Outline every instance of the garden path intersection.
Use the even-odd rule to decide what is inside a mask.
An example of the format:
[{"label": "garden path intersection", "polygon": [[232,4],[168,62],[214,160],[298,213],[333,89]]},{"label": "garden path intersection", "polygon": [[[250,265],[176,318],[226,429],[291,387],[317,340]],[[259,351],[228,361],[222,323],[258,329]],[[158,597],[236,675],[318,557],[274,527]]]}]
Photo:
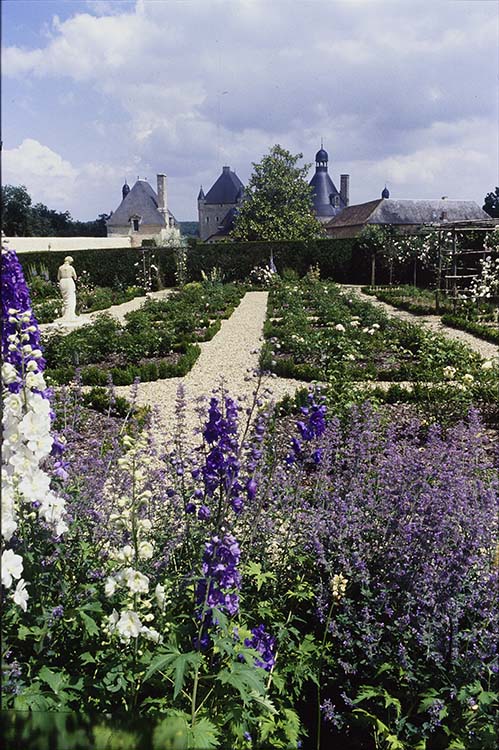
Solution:
[{"label": "garden path intersection", "polygon": [[[208,396],[212,390],[223,384],[229,394],[251,405],[258,382],[257,372],[269,292],[261,291],[247,292],[230,318],[222,321],[221,329],[212,340],[200,343],[201,353],[191,370],[186,376],[141,383],[137,387],[136,400],[137,405],[151,407],[155,414],[154,432],[161,441],[172,439],[174,433],[177,394],[180,384],[184,390],[186,435],[191,435],[199,424],[198,407],[200,398]],[[493,344],[482,340],[468,333],[444,326],[438,316],[417,316],[389,305],[361,292],[360,287],[345,285],[345,289],[396,318],[414,323],[421,324],[432,331],[460,341],[487,359],[499,358],[498,348]],[[286,395],[293,396],[298,389],[307,387],[307,382],[268,375],[260,381],[259,396],[267,400],[278,401]],[[138,309],[147,298],[141,297],[120,305],[109,308],[106,312],[123,322],[127,312]],[[116,394],[130,399],[133,390],[132,386],[115,387]],[[374,386],[388,388],[392,383],[379,381],[361,383],[368,390]],[[173,291],[168,289],[149,294],[148,298],[164,299]],[[411,382],[398,383],[411,388]],[[93,319],[98,313],[83,317]]]},{"label": "garden path intersection", "polygon": [[[183,385],[186,408],[186,426],[188,435],[200,424],[196,409],[199,397],[206,396],[223,381],[224,387],[232,397],[246,398],[251,403],[257,383],[257,372],[263,327],[266,315],[268,293],[263,291],[246,292],[241,302],[229,319],[222,321],[221,329],[211,341],[200,343],[201,354],[189,373],[184,378],[174,378],[138,384],[137,405],[151,406],[157,413],[155,431],[158,437],[170,439],[175,425],[176,399],[179,384]],[[267,397],[277,401],[287,395],[292,396],[298,388],[306,387],[306,383],[296,380],[264,376],[261,388],[270,387]],[[116,387],[117,395],[130,397],[131,386]]]},{"label": "garden path intersection", "polygon": [[475,351],[485,359],[499,359],[499,348],[494,344],[474,336],[469,333],[443,325],[439,316],[435,315],[415,315],[409,312],[397,308],[362,292],[360,286],[350,286],[344,287],[352,291],[362,300],[368,302],[381,309],[389,315],[407,322],[420,324],[434,332],[455,340],[459,341]]}]

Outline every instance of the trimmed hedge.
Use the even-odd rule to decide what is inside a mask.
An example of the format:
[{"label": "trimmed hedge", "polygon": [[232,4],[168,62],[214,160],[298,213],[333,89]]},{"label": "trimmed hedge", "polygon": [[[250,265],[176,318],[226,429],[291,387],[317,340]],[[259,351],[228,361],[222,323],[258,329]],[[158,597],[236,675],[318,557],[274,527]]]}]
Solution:
[{"label": "trimmed hedge", "polygon": [[204,243],[190,240],[187,261],[188,277],[197,280],[201,278],[201,271],[208,273],[215,267],[220,268],[227,280],[244,280],[255,266],[268,265],[272,254],[277,269],[280,274],[286,269],[293,269],[302,277],[312,265],[319,265],[322,278],[329,278],[341,283],[368,283],[371,263],[359,248],[356,239],[330,239],[308,240],[310,241],[238,242]]},{"label": "trimmed hedge", "polygon": [[[115,386],[127,386],[133,384],[135,379],[139,378],[141,382],[148,382],[175,377],[183,377],[189,372],[201,353],[200,347],[196,344],[187,344],[183,353],[176,364],[163,360],[158,363],[154,361],[148,362],[141,365],[130,365],[125,368],[118,367],[109,369],[95,365],[91,365],[81,368],[80,373],[81,382],[83,385],[104,386],[108,385],[109,373]],[[47,377],[57,384],[61,385],[71,382],[74,378],[76,372],[75,368],[64,367],[45,370]]]},{"label": "trimmed hedge", "polygon": [[[134,265],[142,259],[141,249],[125,247],[116,249],[96,249],[61,251],[51,251],[27,253],[19,253],[18,257],[25,273],[30,265],[34,264],[38,266],[43,263],[48,269],[51,280],[57,280],[57,270],[69,253],[73,257],[77,275],[84,271],[88,272],[90,280],[93,284],[104,287],[115,287],[119,284],[126,287],[136,285],[138,268]],[[165,286],[175,286],[175,266],[174,253],[171,248],[146,248],[154,254],[155,262],[158,266]]]},{"label": "trimmed hedge", "polygon": [[476,322],[470,321],[462,317],[446,314],[441,319],[443,324],[456,329],[462,330],[482,339],[499,345],[499,329],[493,329]]},{"label": "trimmed hedge", "polygon": [[[187,253],[187,280],[202,280],[201,272],[208,274],[214,268],[220,268],[226,281],[244,281],[254,267],[269,264],[271,253],[280,275],[286,269],[293,269],[301,276],[305,275],[311,265],[319,265],[322,278],[334,280],[339,283],[369,284],[371,263],[368,251],[360,248],[358,239],[327,238],[315,240],[260,242],[224,242],[209,244],[189,238]],[[87,271],[92,282],[97,285],[115,287],[117,282],[128,287],[137,283],[137,269],[135,265],[141,258],[141,249],[125,248],[111,250],[93,249],[72,251],[77,272]],[[30,264],[45,264],[48,268],[51,279],[56,279],[58,269],[68,251],[47,251],[36,253],[21,253],[19,257],[24,269]],[[152,253],[165,286],[175,286],[175,250],[166,247],[146,248]],[[388,270],[378,263],[377,279],[380,284],[388,283]]]}]

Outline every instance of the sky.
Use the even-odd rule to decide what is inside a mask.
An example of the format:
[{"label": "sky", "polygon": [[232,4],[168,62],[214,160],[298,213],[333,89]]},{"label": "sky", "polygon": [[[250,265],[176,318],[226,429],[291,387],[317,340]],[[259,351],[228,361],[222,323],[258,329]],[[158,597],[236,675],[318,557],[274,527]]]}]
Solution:
[{"label": "sky", "polygon": [[155,188],[157,172],[168,175],[168,205],[179,221],[196,220],[199,186],[207,191],[228,164],[246,184],[253,168],[276,142],[304,159],[300,162],[312,164],[322,139],[329,156],[329,172],[338,189],[340,173],[350,173],[350,204],[377,199],[386,183],[392,198],[428,198],[471,199],[482,205],[485,194],[499,185],[499,1],[493,0],[114,0],[2,0],[2,183],[26,186],[33,200],[59,211],[69,210],[74,219],[91,220],[118,207],[125,178],[131,186],[138,177],[148,179]]}]

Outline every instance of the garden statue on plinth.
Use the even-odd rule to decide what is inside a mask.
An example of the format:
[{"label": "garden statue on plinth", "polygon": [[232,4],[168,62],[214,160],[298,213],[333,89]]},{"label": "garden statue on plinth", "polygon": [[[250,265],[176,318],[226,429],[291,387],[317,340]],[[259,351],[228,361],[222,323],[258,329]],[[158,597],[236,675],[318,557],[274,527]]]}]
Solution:
[{"label": "garden statue on plinth", "polygon": [[76,292],[75,281],[77,277],[75,270],[72,265],[73,259],[70,255],[64,258],[64,263],[58,268],[58,277],[59,287],[63,301],[63,313],[59,320],[67,322],[77,321],[78,317],[76,314]]}]

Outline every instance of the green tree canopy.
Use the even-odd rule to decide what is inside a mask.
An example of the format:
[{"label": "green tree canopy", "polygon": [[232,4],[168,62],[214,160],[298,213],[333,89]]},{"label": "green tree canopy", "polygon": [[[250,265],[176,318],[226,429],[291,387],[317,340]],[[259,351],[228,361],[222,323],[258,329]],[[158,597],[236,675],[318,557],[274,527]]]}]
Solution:
[{"label": "green tree canopy", "polygon": [[490,192],[485,196],[484,201],[483,210],[491,216],[495,218],[499,218],[499,187],[496,187],[494,192]]},{"label": "green tree canopy", "polygon": [[264,156],[259,163],[253,163],[253,172],[246,188],[243,202],[236,218],[231,237],[236,240],[250,241],[255,240],[299,240],[323,236],[323,228],[313,213],[312,190],[305,179],[311,165],[296,166],[303,154],[293,155],[278,144],[271,148],[269,154]]},{"label": "green tree canopy", "polygon": [[6,185],[2,187],[1,215],[2,229],[6,235],[25,236],[31,234],[32,226],[32,217],[31,198],[25,186],[18,186]]},{"label": "green tree canopy", "polygon": [[46,205],[39,203],[32,205],[32,200],[25,186],[4,185],[2,189],[1,214],[2,228],[6,236],[42,236],[63,237],[86,236],[106,236],[106,220],[110,218],[108,214],[100,214],[96,220],[84,222],[72,219],[71,215],[68,211],[62,212],[50,209]]}]

